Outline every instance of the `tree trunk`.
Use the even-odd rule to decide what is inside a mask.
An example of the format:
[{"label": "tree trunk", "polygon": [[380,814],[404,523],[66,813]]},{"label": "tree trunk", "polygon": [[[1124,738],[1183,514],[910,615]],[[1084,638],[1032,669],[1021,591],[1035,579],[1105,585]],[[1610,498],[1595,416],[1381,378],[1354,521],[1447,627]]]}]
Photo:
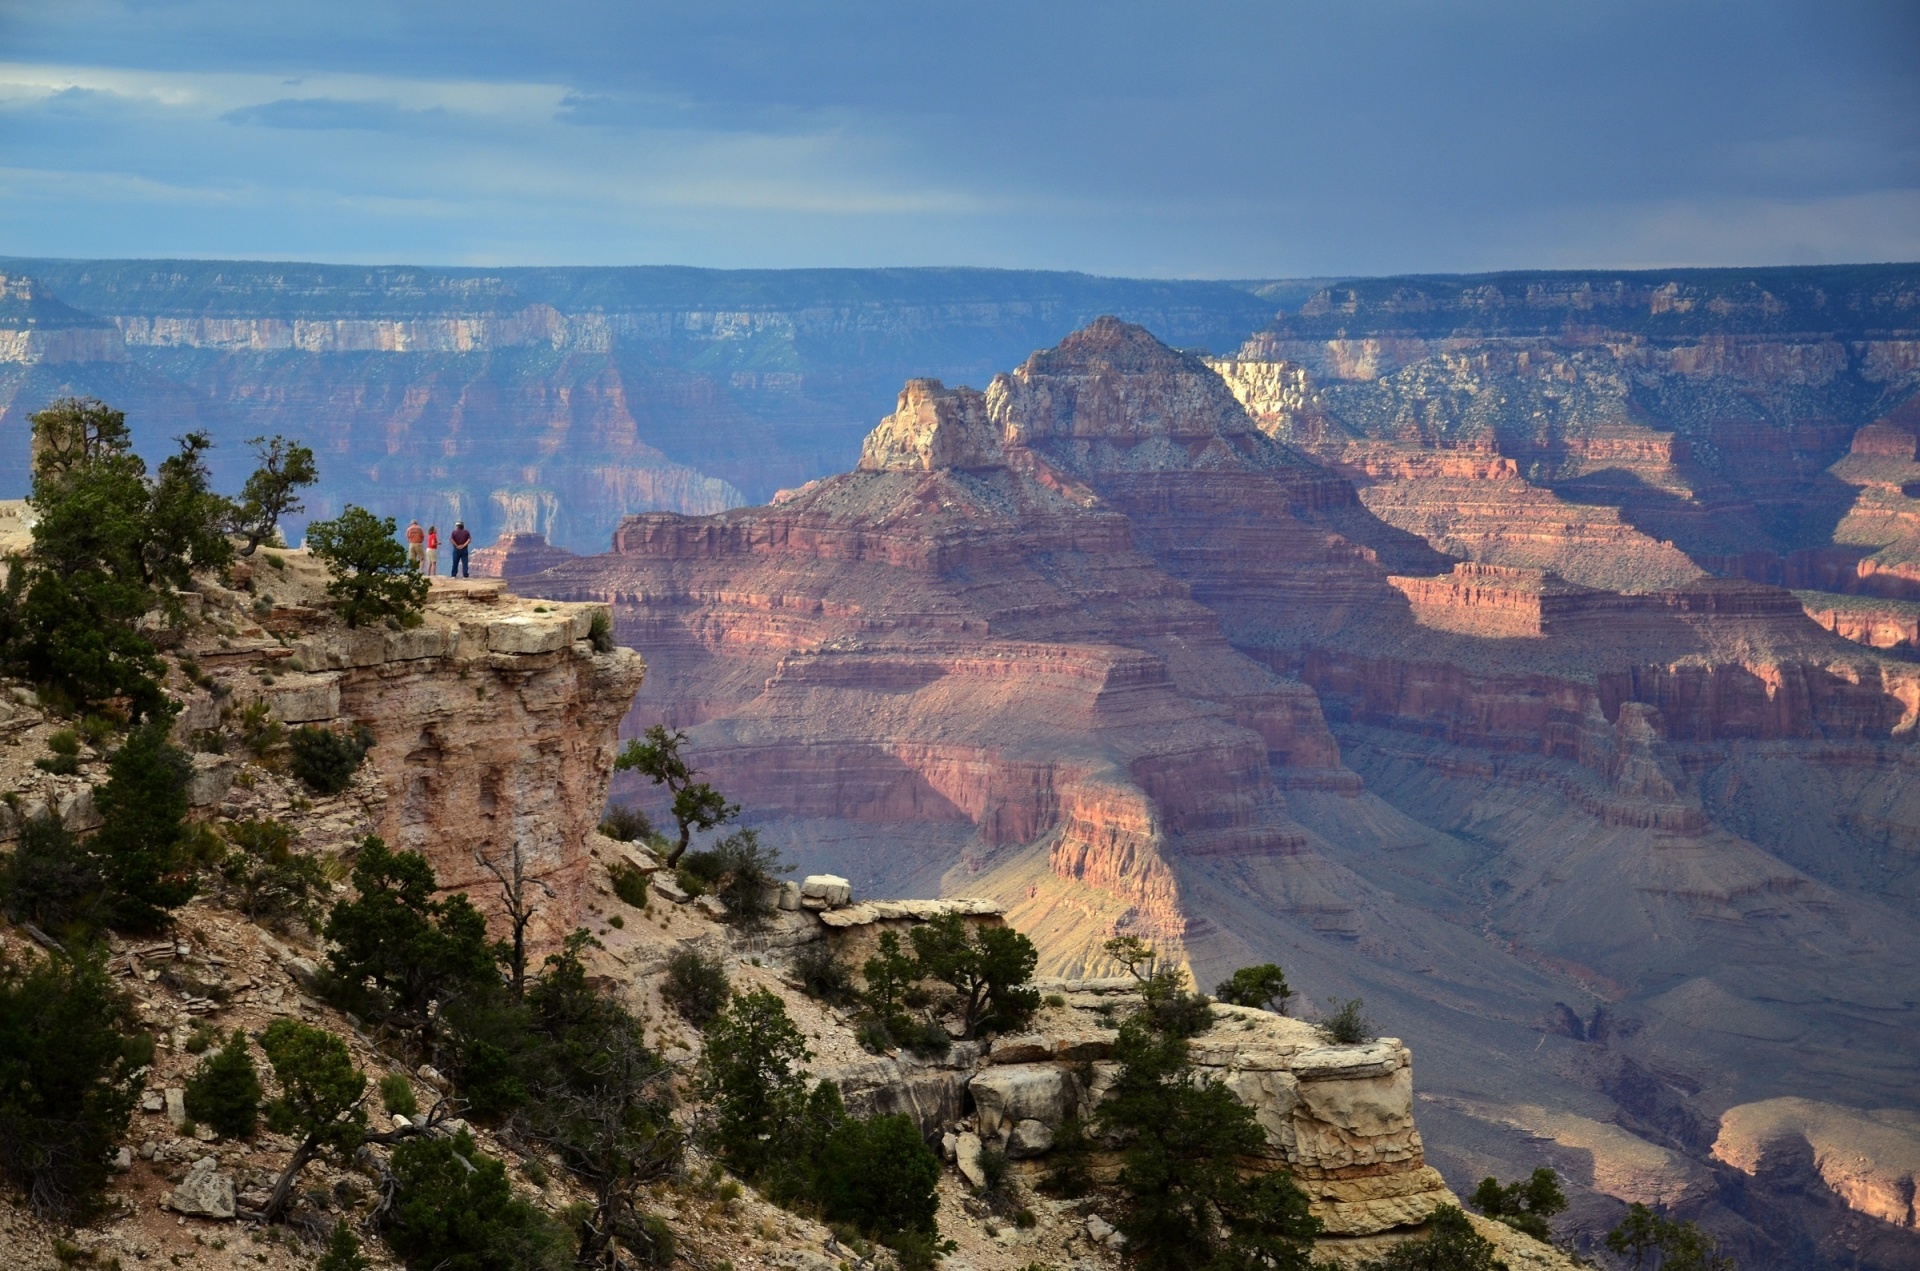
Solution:
[{"label": "tree trunk", "polygon": [[317,1141],[310,1137],[296,1149],[276,1184],[263,1213],[263,1221],[269,1224],[276,1222],[284,1209],[291,1189],[299,1174],[313,1158],[317,1150]]}]

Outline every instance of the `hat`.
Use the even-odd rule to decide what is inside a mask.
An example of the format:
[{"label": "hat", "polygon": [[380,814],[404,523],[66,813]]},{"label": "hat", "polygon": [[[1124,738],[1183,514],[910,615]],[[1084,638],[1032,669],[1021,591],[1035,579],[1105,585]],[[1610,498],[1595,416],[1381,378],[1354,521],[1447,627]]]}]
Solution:
[{"label": "hat", "polygon": [[456,521],[456,528],[464,528],[464,521]]}]

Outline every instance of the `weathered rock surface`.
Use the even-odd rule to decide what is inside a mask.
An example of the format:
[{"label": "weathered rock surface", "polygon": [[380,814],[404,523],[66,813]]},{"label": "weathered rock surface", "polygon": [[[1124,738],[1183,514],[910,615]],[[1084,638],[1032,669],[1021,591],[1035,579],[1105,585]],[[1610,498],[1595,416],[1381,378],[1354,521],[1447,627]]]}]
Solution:
[{"label": "weathered rock surface", "polygon": [[220,1170],[218,1158],[207,1155],[195,1161],[182,1180],[168,1196],[168,1206],[176,1212],[184,1215],[217,1219],[233,1219],[236,1213],[236,1186],[232,1176]]},{"label": "weathered rock surface", "polygon": [[1857,1110],[1818,1101],[1788,1097],[1738,1105],[1723,1114],[1712,1155],[1753,1178],[1777,1177],[1789,1186],[1804,1184],[1810,1174],[1853,1209],[1902,1229],[1920,1227],[1920,1209],[1916,1209],[1916,1191],[1920,1184],[1920,1116],[1908,1109]]}]

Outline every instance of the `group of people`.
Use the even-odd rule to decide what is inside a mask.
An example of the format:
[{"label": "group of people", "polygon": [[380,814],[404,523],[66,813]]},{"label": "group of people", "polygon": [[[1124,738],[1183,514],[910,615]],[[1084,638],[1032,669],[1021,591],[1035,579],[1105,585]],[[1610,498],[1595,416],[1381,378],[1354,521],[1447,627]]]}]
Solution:
[{"label": "group of people", "polygon": [[[415,568],[428,575],[437,575],[439,558],[440,536],[436,525],[430,525],[424,531],[417,520],[411,520],[406,532],[409,559]],[[448,538],[452,550],[449,577],[470,577],[469,555],[472,536],[463,523],[458,521]]]}]

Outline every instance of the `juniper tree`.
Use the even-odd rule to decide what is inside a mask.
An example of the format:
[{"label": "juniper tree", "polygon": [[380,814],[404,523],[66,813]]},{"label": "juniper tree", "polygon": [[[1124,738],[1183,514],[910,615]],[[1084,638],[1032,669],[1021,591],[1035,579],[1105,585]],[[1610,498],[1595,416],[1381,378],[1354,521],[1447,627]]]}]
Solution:
[{"label": "juniper tree", "polygon": [[666,788],[672,797],[671,809],[679,834],[666,862],[669,868],[677,867],[687,851],[694,831],[709,830],[738,816],[740,806],[727,800],[709,784],[697,780],[699,774],[681,753],[688,739],[685,732],[656,725],[649,727],[643,739],[630,739],[617,757],[615,767],[621,771],[636,771]]},{"label": "juniper tree", "polygon": [[294,1139],[296,1145],[259,1217],[269,1223],[277,1221],[286,1207],[292,1187],[308,1163],[323,1154],[345,1163],[366,1137],[366,1119],[362,1101],[367,1079],[355,1065],[344,1042],[332,1034],[290,1018],[276,1020],[260,1039],[281,1092],[265,1107],[267,1128]]}]

